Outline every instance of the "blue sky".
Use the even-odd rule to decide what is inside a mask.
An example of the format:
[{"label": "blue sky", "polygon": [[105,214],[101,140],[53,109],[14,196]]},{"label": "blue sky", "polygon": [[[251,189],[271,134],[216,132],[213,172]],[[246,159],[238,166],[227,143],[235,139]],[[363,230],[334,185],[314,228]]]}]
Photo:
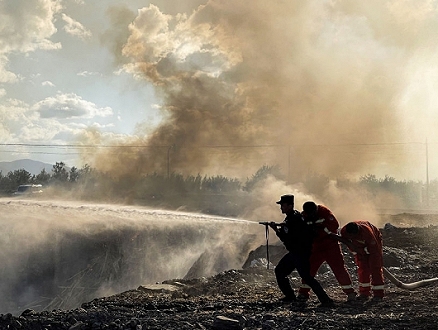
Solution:
[{"label": "blue sky", "polygon": [[425,147],[428,140],[430,178],[438,177],[438,93],[438,14],[436,1],[424,0],[321,1],[291,2],[192,0],[121,1],[113,0],[1,0],[0,5],[0,129],[0,160],[5,161],[27,158],[52,163],[60,161],[79,167],[88,162],[107,170],[120,167],[116,162],[108,162],[108,154],[92,151],[84,155],[74,145],[144,145],[163,148],[155,153],[142,151],[119,157],[121,162],[130,161],[134,169],[161,170],[166,167],[166,157],[171,155],[175,170],[193,174],[229,170],[227,174],[247,176],[263,165],[279,164],[300,175],[309,170],[334,175],[363,175],[372,173],[410,179],[425,179]]}]

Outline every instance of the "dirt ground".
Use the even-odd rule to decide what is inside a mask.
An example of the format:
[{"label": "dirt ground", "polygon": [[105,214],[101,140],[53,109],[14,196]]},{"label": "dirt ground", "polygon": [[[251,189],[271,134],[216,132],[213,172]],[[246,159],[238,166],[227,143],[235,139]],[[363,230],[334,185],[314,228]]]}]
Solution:
[{"label": "dirt ground", "polygon": [[[360,329],[438,329],[438,282],[413,290],[408,290],[397,287],[386,278],[385,283],[386,298],[381,302],[359,302],[347,303],[330,269],[323,266],[316,277],[335,301],[335,306],[331,308],[318,307],[318,303],[314,294],[306,304],[284,304],[278,301],[282,296],[277,287],[273,271],[261,263],[266,255],[266,246],[262,246],[251,254],[241,270],[229,270],[208,278],[182,279],[167,280],[154,286],[141,287],[119,294],[86,302],[79,308],[72,310],[60,310],[37,312],[28,309],[19,316],[0,314],[0,329],[152,329]],[[438,225],[438,216],[404,214],[387,218],[389,224],[381,229],[384,239],[384,264],[401,282],[408,283],[438,277]],[[355,284],[357,285],[356,269],[350,253],[344,249],[346,263]],[[282,246],[270,246],[272,255],[270,259],[275,264],[282,252]],[[298,287],[298,275],[294,272],[289,280]]]}]

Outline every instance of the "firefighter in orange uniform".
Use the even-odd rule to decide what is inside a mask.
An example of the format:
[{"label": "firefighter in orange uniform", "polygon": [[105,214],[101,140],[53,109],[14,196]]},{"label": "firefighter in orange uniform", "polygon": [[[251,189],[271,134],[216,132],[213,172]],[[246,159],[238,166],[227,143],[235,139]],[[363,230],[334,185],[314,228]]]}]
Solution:
[{"label": "firefighter in orange uniform", "polygon": [[359,299],[367,299],[371,297],[371,290],[373,293],[373,300],[376,301],[382,300],[384,296],[383,258],[383,240],[380,230],[368,221],[358,221],[350,222],[341,229],[341,241],[345,243],[355,256],[355,261],[358,267],[359,294]]},{"label": "firefighter in orange uniform", "polygon": [[[303,204],[303,216],[306,220],[314,223],[315,233],[310,260],[311,268],[310,273],[313,278],[324,261],[327,263],[331,269],[339,283],[343,291],[347,296],[347,301],[352,301],[356,299],[356,293],[353,287],[351,278],[346,268],[340,244],[331,234],[338,234],[339,223],[330,209],[323,205],[316,205],[313,201],[309,201]],[[301,300],[306,300],[309,298],[310,288],[303,280],[297,297]]]}]

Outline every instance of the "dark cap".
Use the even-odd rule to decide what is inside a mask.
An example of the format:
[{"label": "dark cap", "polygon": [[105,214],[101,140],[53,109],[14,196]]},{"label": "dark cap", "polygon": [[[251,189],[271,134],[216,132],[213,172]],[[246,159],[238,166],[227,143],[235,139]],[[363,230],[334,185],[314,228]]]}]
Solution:
[{"label": "dark cap", "polygon": [[316,212],[318,209],[318,207],[315,202],[311,201],[308,201],[304,203],[302,207],[304,212],[308,214]]},{"label": "dark cap", "polygon": [[294,195],[288,194],[286,195],[282,195],[279,201],[275,202],[278,204],[282,204],[285,203],[287,204],[294,205]]},{"label": "dark cap", "polygon": [[345,227],[345,229],[347,233],[355,235],[358,234],[359,230],[359,226],[358,224],[354,222],[349,222]]}]

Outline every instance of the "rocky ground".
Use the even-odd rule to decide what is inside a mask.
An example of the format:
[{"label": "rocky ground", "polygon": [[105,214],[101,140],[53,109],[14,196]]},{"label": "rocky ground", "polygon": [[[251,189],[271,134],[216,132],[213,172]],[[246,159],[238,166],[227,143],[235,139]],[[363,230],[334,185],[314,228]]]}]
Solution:
[{"label": "rocky ground", "polygon": [[[25,310],[19,317],[8,314],[0,315],[0,329],[188,329],[397,329],[438,329],[438,282],[413,290],[407,290],[398,287],[386,279],[386,298],[381,302],[359,302],[347,303],[330,270],[323,266],[317,277],[336,303],[332,308],[321,308],[313,294],[309,302],[301,305],[280,303],[281,294],[277,287],[272,269],[267,269],[263,262],[267,247],[261,247],[249,256],[248,261],[241,270],[229,270],[209,278],[183,279],[170,280],[151,286],[144,286],[119,294],[86,302],[79,308],[72,310],[58,310],[39,312]],[[401,281],[407,283],[438,277],[438,226],[432,224],[435,220],[427,215],[404,215],[403,219],[395,217],[391,218],[391,224],[381,228],[384,238],[384,264]],[[355,284],[357,279],[351,255],[345,250],[345,259]],[[284,251],[281,246],[271,246],[271,260],[274,264]],[[298,285],[297,273],[292,273],[291,280],[294,285]]]}]

